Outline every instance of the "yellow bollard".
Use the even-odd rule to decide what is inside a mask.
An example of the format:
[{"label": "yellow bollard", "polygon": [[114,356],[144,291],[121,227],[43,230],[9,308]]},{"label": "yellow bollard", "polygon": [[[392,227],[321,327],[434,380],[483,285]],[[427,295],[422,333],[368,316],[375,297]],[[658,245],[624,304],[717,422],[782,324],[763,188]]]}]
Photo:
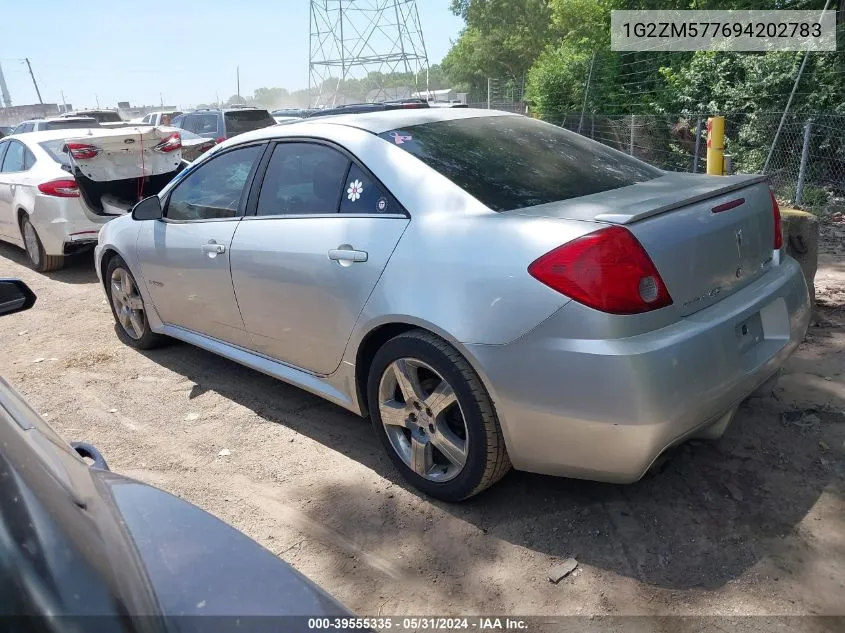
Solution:
[{"label": "yellow bollard", "polygon": [[724,116],[716,116],[708,118],[707,125],[707,175],[724,175]]}]

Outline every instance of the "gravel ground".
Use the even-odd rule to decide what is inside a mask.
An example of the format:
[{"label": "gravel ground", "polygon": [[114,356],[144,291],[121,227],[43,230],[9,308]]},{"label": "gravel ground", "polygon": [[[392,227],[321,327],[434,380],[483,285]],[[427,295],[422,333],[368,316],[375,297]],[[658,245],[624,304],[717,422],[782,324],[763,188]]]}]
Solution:
[{"label": "gravel ground", "polygon": [[[138,352],[120,344],[89,256],[63,270],[43,276],[25,267],[23,251],[0,244],[0,276],[23,277],[40,297],[32,311],[3,318],[0,336],[0,373],[16,386],[65,438],[96,443],[114,470],[155,485],[191,501],[237,527],[306,574],[359,614],[684,615],[754,615],[845,614],[845,296],[845,266],[841,256],[823,255],[817,280],[823,305],[807,339],[788,364],[775,394],[747,402],[722,440],[683,445],[661,473],[627,487],[512,473],[493,489],[463,504],[451,505],[426,499],[403,484],[378,445],[367,422],[311,395],[179,342],[153,352]],[[548,581],[549,570],[570,556],[578,559],[578,568],[556,585]]]}]

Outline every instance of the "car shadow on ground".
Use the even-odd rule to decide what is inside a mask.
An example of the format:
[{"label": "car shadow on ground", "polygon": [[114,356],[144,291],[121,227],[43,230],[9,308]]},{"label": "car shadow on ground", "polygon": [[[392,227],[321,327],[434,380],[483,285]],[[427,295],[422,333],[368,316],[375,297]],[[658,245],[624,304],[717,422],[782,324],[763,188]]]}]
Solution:
[{"label": "car shadow on ground", "polygon": [[[836,427],[840,446],[845,435],[841,412],[823,408],[811,411],[815,422],[805,423],[806,411],[791,411],[770,396],[746,402],[721,441],[688,443],[676,449],[662,471],[627,487],[513,472],[493,488],[459,505],[427,499],[434,506],[498,539],[557,558],[575,556],[580,562],[665,588],[717,588],[737,578],[766,555],[778,560],[784,539],[793,534],[824,490],[841,489],[845,464],[841,458],[832,466],[820,457],[819,447],[822,430]],[[194,347],[178,344],[144,353],[149,359],[195,382],[191,398],[211,389],[272,422],[281,424],[355,460],[402,488],[426,498],[405,484],[382,451],[368,422],[305,392]],[[351,532],[348,537],[389,542],[397,529],[398,499],[383,494],[379,503],[365,490],[336,486],[313,491],[308,513],[323,507],[322,517],[333,517],[332,507],[344,507],[335,529]],[[430,537],[420,539],[420,547],[439,547]]]},{"label": "car shadow on ground", "polygon": [[[79,254],[66,257],[63,267],[59,270],[46,273],[33,273],[42,275],[58,282],[72,284],[85,284],[97,281],[94,265],[93,249]],[[5,258],[17,264],[31,268],[30,262],[25,251],[19,247],[6,243],[0,243],[0,258]]]}]

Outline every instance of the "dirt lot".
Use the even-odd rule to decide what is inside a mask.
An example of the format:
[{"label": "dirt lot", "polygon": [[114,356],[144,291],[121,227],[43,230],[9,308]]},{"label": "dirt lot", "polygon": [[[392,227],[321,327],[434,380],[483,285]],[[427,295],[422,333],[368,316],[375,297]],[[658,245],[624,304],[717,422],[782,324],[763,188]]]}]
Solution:
[{"label": "dirt lot", "polygon": [[[424,498],[403,484],[374,440],[369,423],[301,391],[182,343],[142,354],[120,344],[89,257],[47,277],[25,268],[23,252],[0,244],[0,276],[22,276],[39,295],[32,311],[4,318],[0,330],[0,373],[12,382],[66,438],[94,442],[114,469],[182,496],[232,524],[295,566],[360,614],[540,614],[640,615],[845,614],[845,293],[845,263],[840,255],[824,255],[816,282],[824,302],[818,322],[788,366],[775,395],[747,402],[722,441],[683,446],[662,474],[630,486],[607,485],[513,473],[493,489],[465,504],[449,505]],[[550,567],[570,555],[577,558],[580,568],[555,586],[546,579]]]}]

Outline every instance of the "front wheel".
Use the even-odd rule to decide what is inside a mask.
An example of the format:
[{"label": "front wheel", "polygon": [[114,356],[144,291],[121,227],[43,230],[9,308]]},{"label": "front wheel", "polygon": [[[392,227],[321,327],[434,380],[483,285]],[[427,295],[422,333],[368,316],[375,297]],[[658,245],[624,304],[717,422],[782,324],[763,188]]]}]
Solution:
[{"label": "front wheel", "polygon": [[116,256],[111,259],[106,269],[106,290],[116,323],[116,331],[121,341],[130,346],[139,349],[149,349],[157,346],[163,341],[164,337],[151,331],[148,320],[147,321],[145,306],[136,281],[122,258]]},{"label": "front wheel", "polygon": [[370,369],[368,384],[368,400],[374,429],[396,467],[409,483],[431,496],[448,501],[458,501],[475,495],[500,480],[511,468],[498,419],[489,396],[480,379],[466,360],[445,341],[425,331],[417,330],[402,334],[390,340],[377,352]]}]

